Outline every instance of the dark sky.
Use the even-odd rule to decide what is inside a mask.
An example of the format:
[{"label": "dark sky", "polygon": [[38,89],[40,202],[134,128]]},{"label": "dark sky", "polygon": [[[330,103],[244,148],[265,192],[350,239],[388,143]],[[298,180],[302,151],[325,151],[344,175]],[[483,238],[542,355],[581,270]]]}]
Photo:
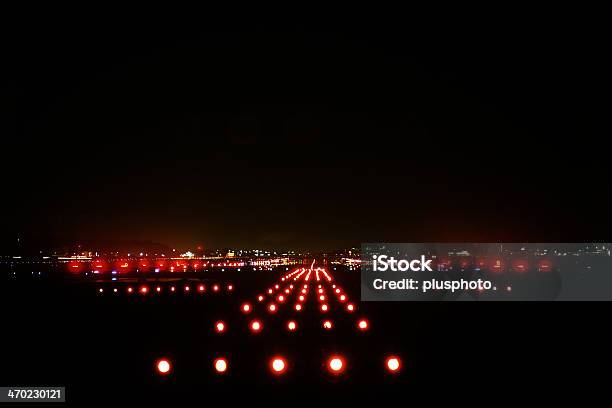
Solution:
[{"label": "dark sky", "polygon": [[493,14],[486,22],[430,15],[431,22],[416,15],[395,14],[356,20],[330,17],[322,22],[307,19],[221,16],[144,15],[85,13],[83,19],[18,11],[3,36],[2,159],[3,210],[0,216],[2,241],[10,241],[18,233],[43,246],[76,241],[153,241],[186,248],[195,245],[312,249],[344,247],[370,241],[593,241],[610,239],[610,183],[598,119],[603,110],[598,97],[603,72],[600,27],[575,13],[557,19],[548,13]]}]

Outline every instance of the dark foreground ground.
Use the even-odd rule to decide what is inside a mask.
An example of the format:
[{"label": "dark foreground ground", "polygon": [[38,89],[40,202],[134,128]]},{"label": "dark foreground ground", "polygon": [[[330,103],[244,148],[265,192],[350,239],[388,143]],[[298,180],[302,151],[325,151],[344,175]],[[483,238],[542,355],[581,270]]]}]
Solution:
[{"label": "dark foreground ground", "polygon": [[[277,271],[210,276],[210,282],[233,282],[236,291],[228,295],[99,295],[92,284],[4,283],[1,290],[3,323],[0,386],[41,385],[66,386],[67,401],[74,406],[103,401],[241,401],[258,405],[272,401],[313,402],[323,406],[332,401],[357,401],[368,399],[410,401],[421,397],[433,403],[444,397],[457,401],[486,402],[491,394],[498,400],[517,398],[526,402],[536,398],[547,401],[572,395],[590,399],[607,389],[610,358],[609,309],[606,303],[362,303],[354,316],[333,309],[329,316],[337,325],[329,334],[320,329],[321,316],[310,298],[303,314],[289,313],[286,304],[274,318],[262,311],[254,314],[264,322],[264,332],[255,337],[247,329],[247,318],[238,311],[242,301],[263,292],[282,272]],[[326,357],[333,352],[345,355],[348,369],[338,378],[329,375],[323,366]],[[353,300],[359,299],[358,272],[339,271],[334,275]],[[283,377],[272,376],[267,366],[270,356],[282,353],[291,363],[288,371]],[[403,372],[397,376],[389,375],[383,368],[384,356],[395,353],[403,358]],[[154,364],[157,357],[169,357],[175,366],[171,376],[161,377],[155,372]],[[211,362],[220,354],[230,359],[230,371],[224,376],[215,375]],[[371,331],[357,334],[354,319],[363,316],[371,321]],[[213,323],[221,318],[228,324],[228,332],[221,336],[213,332]],[[290,316],[300,324],[298,333],[288,333],[284,325]]]}]

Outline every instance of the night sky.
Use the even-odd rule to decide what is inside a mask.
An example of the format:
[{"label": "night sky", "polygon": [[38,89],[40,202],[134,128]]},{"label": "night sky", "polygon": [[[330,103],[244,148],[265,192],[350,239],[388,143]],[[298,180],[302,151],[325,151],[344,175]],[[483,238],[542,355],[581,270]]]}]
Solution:
[{"label": "night sky", "polygon": [[530,13],[530,19],[495,14],[484,23],[433,16],[432,22],[401,14],[362,20],[330,17],[323,22],[293,18],[279,20],[250,15],[248,19],[214,15],[182,16],[105,15],[91,12],[80,18],[28,14],[21,10],[3,30],[2,131],[2,211],[0,217],[2,243],[11,242],[18,233],[36,245],[50,246],[80,241],[152,241],[178,247],[256,247],[314,250],[348,247],[364,242],[489,241],[568,242],[610,240],[610,183],[602,130],[596,123],[603,110],[597,97],[603,72],[600,27],[576,16],[570,21]]}]

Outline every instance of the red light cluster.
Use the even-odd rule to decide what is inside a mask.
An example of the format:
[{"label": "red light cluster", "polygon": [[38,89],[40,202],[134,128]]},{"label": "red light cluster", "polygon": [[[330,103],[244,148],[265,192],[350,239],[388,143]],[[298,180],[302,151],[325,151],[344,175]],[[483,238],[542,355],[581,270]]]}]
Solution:
[{"label": "red light cluster", "polygon": [[[178,290],[176,285],[163,286],[158,284],[158,285],[151,287],[147,285],[142,285],[137,287],[129,286],[125,287],[125,292],[129,294],[136,292],[142,295],[145,295],[151,292],[155,294],[160,294],[164,292],[174,293]],[[207,290],[206,284],[201,283],[192,285],[186,284],[178,288],[182,288],[185,295],[193,292],[201,294],[205,294]],[[212,286],[212,291],[215,293],[221,292],[221,285],[216,284]],[[119,291],[118,287],[114,287],[108,291],[117,294]],[[233,285],[227,285],[226,290],[228,293],[233,291]],[[105,290],[100,290],[103,288],[97,288],[96,291],[100,294],[105,293]]]}]

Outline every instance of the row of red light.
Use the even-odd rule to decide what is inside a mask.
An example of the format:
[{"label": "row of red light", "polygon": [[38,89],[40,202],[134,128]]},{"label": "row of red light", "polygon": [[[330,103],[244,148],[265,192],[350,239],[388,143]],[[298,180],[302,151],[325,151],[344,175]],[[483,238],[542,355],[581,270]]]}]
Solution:
[{"label": "row of red light", "polygon": [[[151,292],[156,293],[160,293],[163,291],[162,286],[155,286],[154,288],[144,285],[137,288],[131,287],[133,286],[128,286],[125,290],[126,293],[131,294],[136,292],[145,295]],[[206,286],[203,284],[193,285],[193,290],[199,293],[206,293]],[[211,287],[212,292],[217,293],[221,291],[222,289],[221,285],[217,284],[213,284]],[[183,292],[188,293],[192,291],[192,285],[183,285]],[[233,284],[226,285],[226,290],[231,293],[234,289]],[[171,285],[168,290],[173,293],[177,291],[177,286]],[[102,294],[105,293],[104,288],[98,288],[98,293]],[[111,292],[114,293],[118,293],[119,289],[114,287]]]},{"label": "row of red light", "polygon": [[[261,332],[263,328],[263,323],[259,320],[256,319],[249,322],[249,329],[251,332],[256,334]],[[357,329],[361,331],[367,331],[370,327],[370,322],[366,319],[359,319],[356,324]],[[224,321],[220,320],[215,323],[214,327],[216,332],[221,334],[227,332],[227,325]],[[286,325],[288,331],[293,332],[297,330],[298,326],[297,322],[294,320],[289,320]],[[329,330],[333,329],[334,325],[332,320],[322,320],[322,329]]]},{"label": "row of red light", "polygon": [[[335,354],[328,357],[325,364],[328,371],[335,375],[340,375],[345,371],[347,366],[346,359],[341,355]],[[282,375],[286,373],[290,365],[287,359],[282,356],[278,355],[273,357],[269,360],[269,367],[271,372],[275,375]],[[398,374],[401,370],[402,366],[401,359],[395,355],[388,355],[384,361],[384,366],[389,373]],[[157,372],[161,375],[169,375],[172,371],[172,364],[170,360],[166,358],[162,358],[156,361],[156,366]],[[214,370],[219,374],[224,374],[228,372],[229,368],[229,360],[225,357],[219,357],[213,360]]]}]

